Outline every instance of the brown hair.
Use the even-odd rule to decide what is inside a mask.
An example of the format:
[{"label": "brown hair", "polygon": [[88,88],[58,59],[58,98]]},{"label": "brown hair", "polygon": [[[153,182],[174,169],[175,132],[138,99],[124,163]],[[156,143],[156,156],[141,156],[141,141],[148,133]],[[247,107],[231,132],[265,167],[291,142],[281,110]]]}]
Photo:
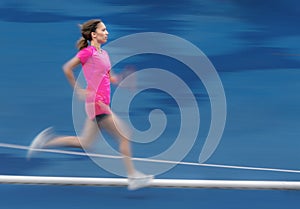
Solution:
[{"label": "brown hair", "polygon": [[80,50],[88,46],[88,41],[90,41],[92,40],[91,33],[96,31],[97,27],[98,24],[102,22],[100,19],[93,19],[85,22],[81,25],[80,26],[82,36],[77,42],[77,48]]}]

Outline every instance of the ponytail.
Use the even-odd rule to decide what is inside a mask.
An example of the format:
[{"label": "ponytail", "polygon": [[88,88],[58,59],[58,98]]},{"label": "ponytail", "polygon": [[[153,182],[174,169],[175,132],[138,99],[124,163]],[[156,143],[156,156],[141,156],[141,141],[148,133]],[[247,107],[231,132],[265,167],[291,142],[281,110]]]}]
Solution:
[{"label": "ponytail", "polygon": [[77,41],[77,45],[76,45],[78,49],[78,50],[82,50],[82,49],[87,47],[88,46],[88,42],[87,39],[86,39],[82,37]]}]

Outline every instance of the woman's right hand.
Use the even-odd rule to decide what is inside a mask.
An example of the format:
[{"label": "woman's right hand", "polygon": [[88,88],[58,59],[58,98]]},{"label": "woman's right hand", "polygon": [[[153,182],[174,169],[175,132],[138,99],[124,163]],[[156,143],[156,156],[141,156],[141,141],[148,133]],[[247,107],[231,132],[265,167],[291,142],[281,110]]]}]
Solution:
[{"label": "woman's right hand", "polygon": [[80,88],[76,88],[76,94],[80,100],[85,100],[89,93],[89,91],[85,89]]}]

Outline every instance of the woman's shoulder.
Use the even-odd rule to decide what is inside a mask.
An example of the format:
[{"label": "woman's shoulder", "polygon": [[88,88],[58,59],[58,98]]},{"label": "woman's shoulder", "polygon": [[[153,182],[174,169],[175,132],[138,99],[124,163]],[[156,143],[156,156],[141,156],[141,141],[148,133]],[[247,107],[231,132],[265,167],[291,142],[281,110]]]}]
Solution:
[{"label": "woman's shoulder", "polygon": [[88,46],[84,48],[79,51],[77,55],[80,56],[88,57],[92,56],[94,51],[94,47],[92,46]]},{"label": "woman's shoulder", "polygon": [[103,53],[108,56],[109,56],[109,54],[106,50],[102,49],[102,53]]},{"label": "woman's shoulder", "polygon": [[80,50],[77,54],[77,56],[80,60],[83,65],[93,54],[94,50],[95,49],[91,46],[87,46],[89,47],[86,47]]},{"label": "woman's shoulder", "polygon": [[88,53],[92,54],[94,50],[94,47],[92,46],[88,46],[84,48],[79,51],[79,52],[84,53]]}]

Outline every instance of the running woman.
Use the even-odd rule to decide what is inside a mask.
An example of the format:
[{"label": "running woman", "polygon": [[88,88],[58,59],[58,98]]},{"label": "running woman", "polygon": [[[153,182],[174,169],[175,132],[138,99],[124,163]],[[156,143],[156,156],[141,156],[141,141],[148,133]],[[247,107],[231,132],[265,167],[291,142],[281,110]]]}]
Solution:
[{"label": "running woman", "polygon": [[[128,189],[131,190],[146,186],[152,179],[153,175],[146,175],[136,170],[131,158],[132,157],[129,139],[119,132],[120,127],[116,127],[122,123],[109,107],[110,103],[110,83],[117,83],[117,76],[112,76],[111,69],[111,65],[108,53],[100,47],[107,42],[109,34],[105,25],[100,19],[94,19],[86,22],[81,25],[81,32],[82,36],[77,43],[77,47],[80,51],[74,57],[64,64],[63,70],[69,82],[78,96],[85,99],[85,105],[87,117],[83,131],[80,137],[74,136],[69,136],[53,137],[49,128],[43,131],[33,140],[28,153],[28,159],[36,149],[61,146],[73,147],[85,149],[90,147],[95,139],[99,130],[104,129],[118,140],[120,153],[122,154],[128,177]],[[76,82],[73,70],[81,64],[87,84],[86,89],[81,88]]]}]

